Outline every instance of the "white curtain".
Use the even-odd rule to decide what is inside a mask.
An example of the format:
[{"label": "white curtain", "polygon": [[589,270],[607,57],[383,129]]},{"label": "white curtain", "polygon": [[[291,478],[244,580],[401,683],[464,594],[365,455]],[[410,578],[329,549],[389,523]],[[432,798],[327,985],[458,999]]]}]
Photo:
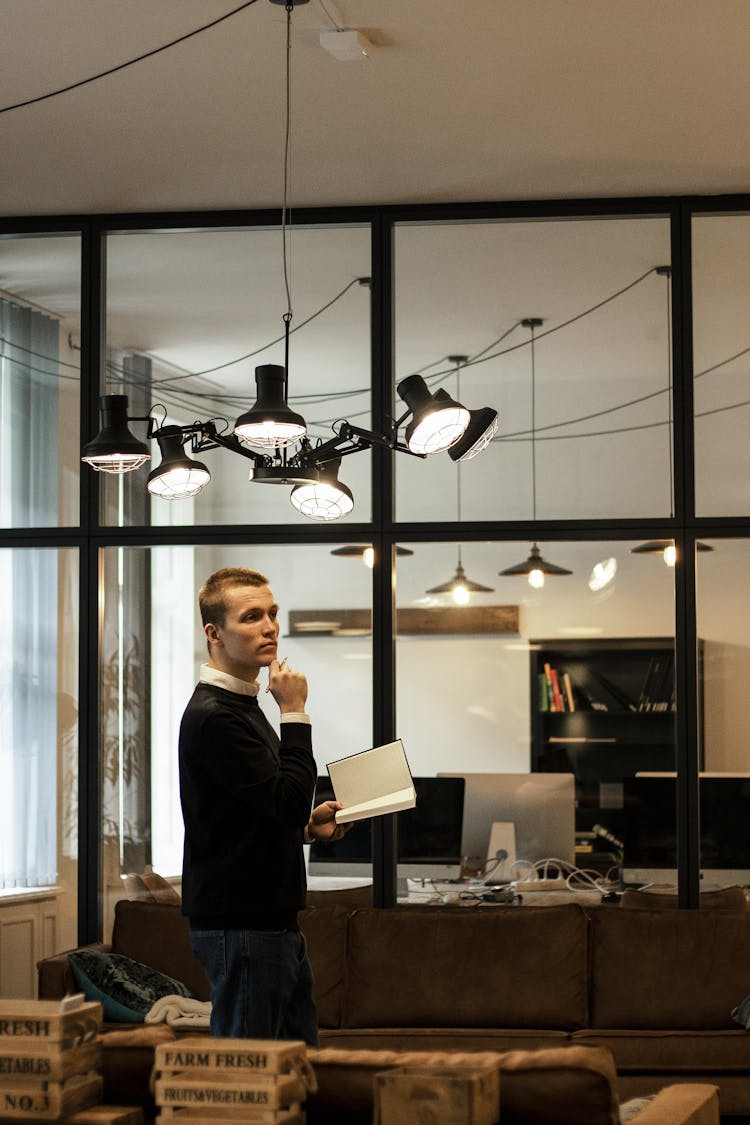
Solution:
[{"label": "white curtain", "polygon": [[[0,648],[0,888],[31,887],[56,882],[57,697],[58,605],[57,550],[41,548],[8,548],[0,551],[0,602],[3,626]],[[0,517],[3,527],[57,527],[58,324],[52,319],[3,299],[0,303]]]}]

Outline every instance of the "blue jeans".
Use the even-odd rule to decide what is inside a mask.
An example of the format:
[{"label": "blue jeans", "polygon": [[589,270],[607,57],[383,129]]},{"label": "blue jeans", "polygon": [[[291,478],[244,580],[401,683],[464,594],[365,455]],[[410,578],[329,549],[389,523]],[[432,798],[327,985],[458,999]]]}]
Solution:
[{"label": "blue jeans", "polygon": [[299,931],[221,930],[191,930],[191,947],[202,965],[210,982],[212,1007],[210,1030],[211,1036],[270,1039],[300,1039],[312,1046],[318,1046],[317,1013],[312,993],[313,978],[303,935]]}]

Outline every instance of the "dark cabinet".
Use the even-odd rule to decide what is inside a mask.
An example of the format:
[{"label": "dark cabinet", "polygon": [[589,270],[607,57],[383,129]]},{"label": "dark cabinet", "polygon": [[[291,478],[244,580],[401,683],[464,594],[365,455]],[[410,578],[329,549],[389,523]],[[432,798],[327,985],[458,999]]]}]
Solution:
[{"label": "dark cabinet", "polygon": [[660,772],[675,770],[674,643],[672,638],[612,638],[591,640],[530,640],[531,742],[531,771],[573,772],[576,779],[576,832],[590,832],[595,824],[601,824],[617,836],[622,820],[625,779],[641,771]]}]

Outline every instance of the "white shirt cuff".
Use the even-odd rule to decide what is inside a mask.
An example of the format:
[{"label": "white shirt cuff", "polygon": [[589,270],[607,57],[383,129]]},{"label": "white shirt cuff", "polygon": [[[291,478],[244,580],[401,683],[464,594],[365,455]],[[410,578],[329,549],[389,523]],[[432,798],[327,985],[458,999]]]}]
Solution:
[{"label": "white shirt cuff", "polygon": [[282,713],[280,716],[280,723],[291,722],[303,723],[309,725],[311,721],[309,716],[303,712],[293,713]]}]

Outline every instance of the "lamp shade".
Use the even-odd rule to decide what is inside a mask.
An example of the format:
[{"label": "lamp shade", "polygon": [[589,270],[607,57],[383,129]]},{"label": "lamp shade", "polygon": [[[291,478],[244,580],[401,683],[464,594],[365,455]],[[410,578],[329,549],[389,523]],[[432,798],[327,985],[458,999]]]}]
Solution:
[{"label": "lamp shade", "polygon": [[136,439],[129,430],[127,413],[128,399],[127,395],[106,395],[100,397],[101,427],[95,438],[84,446],[81,456],[84,461],[97,471],[113,474],[120,474],[132,471],[138,468],[148,460],[150,455],[147,444]]},{"label": "lamp shade", "polygon": [[340,458],[328,463],[319,470],[318,481],[297,485],[290,494],[291,502],[300,513],[311,519],[322,521],[331,521],[342,517],[350,513],[354,506],[353,496],[349,488],[337,480],[337,473],[340,463]]},{"label": "lamp shade", "polygon": [[204,464],[189,457],[185,452],[182,441],[182,432],[179,426],[169,426],[161,428],[155,435],[162,455],[161,464],[150,472],[146,486],[151,494],[167,500],[188,498],[197,494],[210,479],[210,472]]},{"label": "lamp shade", "polygon": [[[572,571],[549,562],[543,558],[537,544],[533,544],[530,554],[527,559],[520,563],[504,569],[499,572],[499,576],[515,576],[526,577],[532,585],[543,585],[544,576],[560,576],[571,575]],[[532,581],[532,576],[541,575],[543,580]]]},{"label": "lamp shade", "polygon": [[478,593],[492,592],[492,588],[482,585],[467,578],[460,558],[454,576],[449,581],[428,589],[425,593],[432,594],[449,594],[457,604],[464,605],[468,603],[471,594]]},{"label": "lamp shade", "polygon": [[424,455],[443,451],[451,447],[461,437],[469,423],[470,415],[466,408],[452,399],[442,388],[433,396],[421,375],[412,375],[401,381],[397,387],[398,393],[412,412],[412,419],[406,429],[405,436],[406,443],[411,452]]},{"label": "lamp shade", "polygon": [[[360,558],[368,568],[372,569],[375,561],[374,548],[370,545],[361,545],[347,545],[331,550],[331,554],[335,556],[349,558]],[[395,548],[395,553],[397,557],[411,556],[415,553],[411,550],[397,545]]]},{"label": "lamp shade", "polygon": [[285,398],[285,368],[278,365],[269,364],[256,367],[255,374],[257,397],[254,406],[237,419],[234,429],[234,435],[245,444],[263,449],[279,449],[295,443],[303,437],[307,428],[304,418],[289,408]]},{"label": "lamp shade", "polygon": [[470,420],[464,432],[457,442],[449,448],[449,456],[453,461],[458,462],[470,460],[484,450],[492,440],[498,428],[499,418],[497,411],[489,407],[485,407],[470,411]]},{"label": "lamp shade", "polygon": [[[642,554],[661,554],[665,562],[669,566],[674,566],[676,561],[676,549],[673,541],[668,539],[655,540],[647,541],[631,549],[631,553]],[[696,550],[701,552],[713,551],[714,548],[707,544],[697,541],[696,544]]]}]

